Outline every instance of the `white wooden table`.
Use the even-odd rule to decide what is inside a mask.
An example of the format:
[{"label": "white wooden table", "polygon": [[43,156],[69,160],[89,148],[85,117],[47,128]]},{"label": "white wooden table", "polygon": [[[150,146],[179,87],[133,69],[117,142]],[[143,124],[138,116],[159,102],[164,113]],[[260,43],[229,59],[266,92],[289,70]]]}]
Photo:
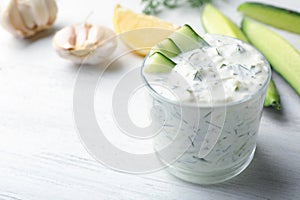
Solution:
[{"label": "white wooden table", "polygon": [[[117,2],[136,11],[141,11],[141,6],[137,0],[123,1],[119,0],[105,1],[81,0],[74,1],[68,0],[58,0],[59,14],[53,30],[48,32],[45,37],[34,40],[18,40],[12,37],[0,28],[0,153],[0,199],[27,200],[56,199],[144,199],[251,199],[300,199],[300,99],[281,77],[274,73],[274,78],[281,96],[283,110],[279,112],[272,109],[265,109],[263,116],[258,138],[258,147],[253,161],[247,169],[237,177],[224,183],[211,186],[200,186],[184,182],[170,175],[164,170],[153,173],[141,175],[135,175],[118,172],[110,169],[95,161],[83,146],[77,133],[73,117],[73,91],[77,73],[79,68],[60,58],[56,55],[51,46],[51,41],[54,31],[72,23],[82,22],[92,12],[89,22],[102,24],[112,27],[113,7]],[[198,9],[181,8],[173,11],[165,11],[160,17],[180,25],[186,23],[191,24],[198,32],[203,33],[200,22],[200,13]],[[238,23],[241,17],[236,11],[236,7],[243,1],[231,0],[218,0],[216,5]],[[292,0],[265,1],[300,11],[300,2]],[[281,34],[300,50],[300,36],[276,30]],[[117,77],[126,69],[127,63],[119,63],[122,67],[112,70],[108,76]],[[142,61],[142,58],[134,57],[133,59]]]}]

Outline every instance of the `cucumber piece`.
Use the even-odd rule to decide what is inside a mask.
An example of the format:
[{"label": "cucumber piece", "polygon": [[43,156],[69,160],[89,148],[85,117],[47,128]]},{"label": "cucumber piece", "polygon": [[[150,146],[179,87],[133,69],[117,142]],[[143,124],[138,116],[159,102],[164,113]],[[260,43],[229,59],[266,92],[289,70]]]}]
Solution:
[{"label": "cucumber piece", "polygon": [[264,103],[264,106],[267,107],[271,106],[278,110],[282,109],[281,108],[280,102],[280,98],[275,85],[273,80],[271,79],[270,83],[269,83],[267,91],[266,96]]},{"label": "cucumber piece", "polygon": [[196,48],[200,48],[204,46],[209,46],[209,44],[192,29],[189,25],[185,24],[185,25],[173,33],[168,37],[173,40],[176,45],[180,50],[182,52],[187,52],[196,49]]},{"label": "cucumber piece", "polygon": [[155,52],[152,54],[146,59],[144,71],[146,73],[167,73],[171,71],[172,69],[176,64],[175,62],[174,62],[170,59],[160,52]]},{"label": "cucumber piece", "polygon": [[[219,34],[228,36],[242,40],[246,42],[250,42],[249,41],[239,27],[235,24],[227,17],[220,11],[217,8],[210,4],[206,4],[204,7],[201,18],[202,23],[204,28],[206,32],[215,34]],[[269,85],[268,87],[267,94],[265,98],[265,106],[271,106],[276,108],[277,110],[280,106],[279,95],[277,91],[273,81],[271,79],[271,81],[273,85]]]},{"label": "cucumber piece", "polygon": [[281,110],[280,97],[275,84],[272,78],[271,78],[268,86],[267,91],[264,102],[264,106],[267,107],[271,106],[277,110]]},{"label": "cucumber piece", "polygon": [[243,33],[237,25],[235,24],[227,17],[215,7],[211,4],[207,3],[204,7],[204,8],[202,12],[201,20],[205,31],[209,33],[218,34],[234,37],[244,41],[249,42],[245,35]]},{"label": "cucumber piece", "polygon": [[180,49],[178,48],[172,39],[168,38],[166,39],[165,39],[152,48],[152,52],[149,54],[151,55],[153,51],[154,52],[160,52],[166,56],[170,58],[177,56],[180,52],[181,53]]},{"label": "cucumber piece", "polygon": [[242,29],[243,31],[250,41],[257,49],[261,51],[268,60],[272,66],[274,70],[276,70],[294,89],[299,96],[300,94],[300,53],[288,42],[276,33],[272,31],[265,26],[259,23],[245,17],[242,22]]},{"label": "cucumber piece", "polygon": [[262,22],[269,25],[282,29],[292,32],[300,34],[300,13],[298,12],[265,4],[256,2],[248,2],[241,4],[238,8],[238,10],[247,16]]}]

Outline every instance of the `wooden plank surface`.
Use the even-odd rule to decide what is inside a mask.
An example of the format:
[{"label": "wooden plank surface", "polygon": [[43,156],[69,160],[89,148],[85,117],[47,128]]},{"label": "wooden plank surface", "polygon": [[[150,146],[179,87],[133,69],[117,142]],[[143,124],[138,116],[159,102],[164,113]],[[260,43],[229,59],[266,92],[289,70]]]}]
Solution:
[{"label": "wooden plank surface", "polygon": [[[77,134],[73,116],[73,90],[78,68],[70,63],[59,58],[52,49],[51,44],[52,35],[55,30],[72,23],[82,22],[89,13],[93,13],[89,20],[112,27],[111,21],[113,7],[118,2],[137,11],[142,10],[139,1],[94,1],[90,0],[68,1],[59,0],[58,3],[60,10],[54,30],[48,32],[46,36],[38,40],[17,40],[0,29],[0,137],[0,199],[24,200],[57,199],[144,199],[226,199],[300,199],[300,99],[281,77],[274,73],[274,78],[277,84],[282,100],[283,110],[279,112],[265,108],[258,138],[258,145],[254,160],[246,170],[239,176],[227,182],[211,186],[201,186],[184,182],[170,175],[164,170],[153,173],[141,175],[134,175],[117,172],[106,167],[94,160],[87,152],[83,146]],[[179,24],[190,23],[200,32],[202,31],[199,16],[199,9],[192,10],[185,14],[188,8],[183,8],[176,11],[167,11],[161,14],[162,18]],[[221,0],[215,3],[238,23],[240,16],[235,11],[236,6],[243,1]],[[277,1],[265,1],[300,11],[300,3],[296,1],[275,0]],[[300,50],[300,36],[282,31],[278,31],[296,47]],[[185,16],[178,20],[177,15]],[[116,70],[114,76],[121,72]]]}]

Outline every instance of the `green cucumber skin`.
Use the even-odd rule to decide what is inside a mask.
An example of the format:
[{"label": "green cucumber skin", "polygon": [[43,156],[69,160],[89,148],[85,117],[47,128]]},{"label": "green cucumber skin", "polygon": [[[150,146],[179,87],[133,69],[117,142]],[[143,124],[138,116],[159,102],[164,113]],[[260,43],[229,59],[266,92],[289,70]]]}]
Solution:
[{"label": "green cucumber skin", "polygon": [[175,68],[173,67],[177,64],[162,53],[160,52],[155,52],[151,55],[150,55],[148,59],[155,59],[153,60],[157,62],[155,63],[164,64],[168,67],[173,68]]},{"label": "green cucumber skin", "polygon": [[174,62],[162,53],[158,51],[151,54],[147,59],[148,62],[151,62],[149,63],[145,63],[146,67],[145,65],[144,72],[147,73],[167,73],[169,72],[175,67],[176,63]]},{"label": "green cucumber skin", "polygon": [[149,54],[151,54],[154,52],[160,52],[166,56],[170,58],[172,58],[183,52],[185,52],[193,49],[196,48],[209,45],[206,41],[195,32],[189,25],[185,24],[185,25],[176,31],[167,38],[152,48],[152,53]]},{"label": "green cucumber skin", "polygon": [[242,4],[238,7],[238,11],[242,12],[245,15],[269,25],[273,26],[277,28],[289,31],[295,33],[300,34],[300,13],[295,11],[266,4],[257,2],[247,2]]},{"label": "green cucumber skin", "polygon": [[205,46],[209,46],[209,44],[200,36],[196,33],[190,25],[186,24],[183,26],[186,27],[194,34],[194,39],[201,44],[201,47]]},{"label": "green cucumber skin", "polygon": [[280,99],[280,97],[278,93],[275,85],[273,80],[271,79],[269,84],[268,87],[265,100],[264,102],[264,106],[267,107],[271,106],[272,107],[273,107],[278,110],[281,110]]},{"label": "green cucumber skin", "polygon": [[153,47],[147,59],[148,62],[144,64],[146,65],[143,72],[150,73],[167,73],[177,64],[170,59],[170,58],[177,56],[180,53],[184,52],[208,45],[210,45],[206,41],[195,32],[189,25],[185,24],[185,25],[170,35],[169,37]]},{"label": "green cucumber skin", "polygon": [[155,46],[153,49],[154,52],[157,51],[161,52],[163,54],[169,58],[171,58],[176,56],[180,53],[181,53],[180,49],[178,48],[172,39],[168,38],[164,40]]},{"label": "green cucumber skin", "polygon": [[170,35],[169,38],[173,40],[176,45],[180,50],[182,52],[187,52],[194,49],[205,46],[206,46],[210,45],[192,29],[189,25],[186,24]]},{"label": "green cucumber skin", "polygon": [[[215,34],[227,35],[228,36],[240,39],[241,40],[249,43],[248,39],[247,38],[237,25],[229,18],[224,14],[216,7],[209,3],[206,3],[204,7],[202,12],[201,19],[202,24],[205,32]],[[218,19],[223,21],[231,31],[229,32],[226,31],[219,26],[218,27],[213,29],[213,30],[207,25],[212,24],[214,24],[214,20],[207,16],[208,11],[211,15],[211,11],[215,16],[216,17],[218,17]]]},{"label": "green cucumber skin", "polygon": [[[243,31],[254,46],[263,53],[270,63],[275,71],[277,71],[290,85],[296,92],[300,96],[300,53],[284,39],[276,33],[272,31],[262,24],[246,18],[244,18],[242,22],[242,29]],[[285,46],[285,48],[272,46],[275,41],[270,41],[269,38],[274,38],[279,41],[280,44]],[[259,29],[269,35],[264,37],[262,34],[258,33]],[[259,38],[259,41],[254,40]],[[250,30],[255,29],[256,30]]]},{"label": "green cucumber skin", "polygon": [[[280,101],[278,92],[272,79],[271,78],[272,85],[268,84],[267,94],[265,98],[264,105],[266,107],[271,106],[278,110],[279,108],[280,110]],[[242,40],[249,43],[249,41],[244,33],[237,27],[240,31],[241,32],[235,32],[237,33],[233,36],[234,35],[227,35],[233,37]],[[231,23],[230,19],[226,17],[223,13],[216,8],[215,8],[219,13],[217,14],[224,16],[226,20],[229,23]],[[205,23],[203,23],[203,18],[204,12],[202,12],[202,21],[203,27],[206,32],[210,33],[210,32],[205,25]],[[223,30],[221,29],[219,29],[218,34],[222,34],[226,35],[226,33],[221,31]],[[232,24],[234,24],[233,21]]]}]

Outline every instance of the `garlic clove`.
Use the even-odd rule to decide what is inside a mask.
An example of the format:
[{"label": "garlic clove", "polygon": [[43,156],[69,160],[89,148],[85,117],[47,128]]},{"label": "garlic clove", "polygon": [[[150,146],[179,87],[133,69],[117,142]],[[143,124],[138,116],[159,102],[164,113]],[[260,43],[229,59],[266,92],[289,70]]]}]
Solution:
[{"label": "garlic clove", "polygon": [[14,26],[13,25],[10,21],[11,16],[10,16],[12,12],[12,7],[13,7],[12,3],[10,3],[6,6],[6,10],[2,12],[1,20],[1,24],[6,30],[14,35],[16,35]]},{"label": "garlic clove", "polygon": [[[85,23],[86,24],[73,25],[69,27],[64,28],[56,33],[53,39],[53,45],[58,54],[63,58],[69,59],[75,63],[79,63],[92,64],[92,65],[101,63],[111,57],[117,46],[117,40],[115,34],[112,30],[108,28],[103,26],[93,25]],[[73,48],[67,48],[71,45],[68,45],[70,40],[75,35],[75,40]],[[73,32],[66,30],[75,30],[75,34]]]},{"label": "garlic clove", "polygon": [[90,26],[86,24],[81,25],[75,26],[76,38],[76,47],[79,48],[85,48],[85,44],[87,39]]},{"label": "garlic clove", "polygon": [[58,10],[55,0],[47,0],[45,1],[49,15],[49,18],[47,24],[48,25],[54,24],[52,23],[54,22],[56,18],[56,14]]},{"label": "garlic clove", "polygon": [[32,15],[35,20],[36,25],[39,26],[43,26],[47,25],[47,23],[49,19],[49,14],[47,8],[47,4],[46,6],[45,0],[32,0],[28,1],[30,2],[32,9]]},{"label": "garlic clove", "polygon": [[87,41],[89,44],[95,44],[99,42],[100,40],[101,42],[101,38],[104,37],[104,33],[105,35],[104,31],[100,31],[100,30],[104,30],[105,29],[97,25],[95,25],[90,28],[88,36]]},{"label": "garlic clove", "polygon": [[55,46],[60,46],[61,48],[69,50],[70,49],[74,49],[75,47],[76,41],[76,37],[75,30],[73,26],[68,26],[70,27],[66,27],[61,30],[60,29],[60,34],[56,34],[53,40],[54,47]]},{"label": "garlic clove", "polygon": [[9,19],[12,25],[16,30],[16,34],[18,34],[25,35],[28,31],[30,35],[31,34],[33,33],[25,26],[23,21],[22,16],[21,16],[17,6],[17,0],[12,0],[12,2],[9,7],[8,9],[9,13],[8,18],[9,16],[8,21]]},{"label": "garlic clove", "polygon": [[23,20],[25,26],[29,29],[34,29],[35,25],[36,26],[34,21],[34,17],[32,15],[32,11],[31,7],[28,3],[28,2],[27,0],[25,4],[25,2],[22,4],[18,4],[17,7],[20,13],[21,17]]}]

